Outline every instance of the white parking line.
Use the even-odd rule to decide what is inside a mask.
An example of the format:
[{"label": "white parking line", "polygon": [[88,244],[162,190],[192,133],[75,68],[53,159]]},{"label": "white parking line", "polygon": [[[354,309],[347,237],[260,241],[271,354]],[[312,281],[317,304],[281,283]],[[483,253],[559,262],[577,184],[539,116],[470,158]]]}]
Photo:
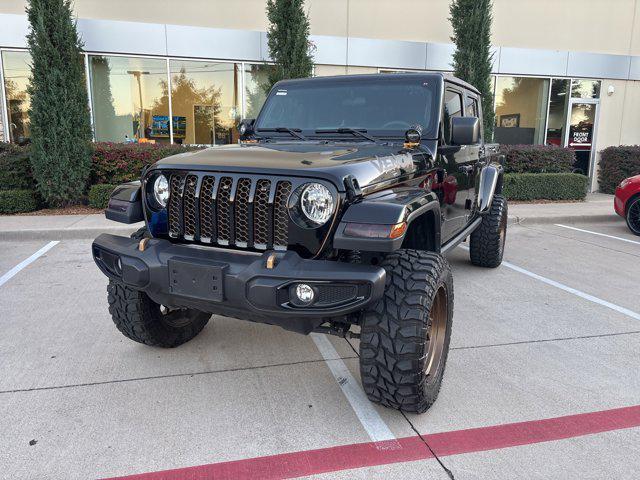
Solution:
[{"label": "white parking line", "polygon": [[394,435],[367,398],[359,383],[355,379],[339,356],[335,349],[329,340],[325,335],[312,333],[311,336],[321,354],[361,423],[364,428],[367,432],[372,441],[376,442],[393,440],[397,439]]},{"label": "white parking line", "polygon": [[[551,279],[542,276],[506,261],[503,260],[501,265],[518,272],[540,281],[544,283],[562,290],[594,303],[598,304],[628,316],[637,320],[640,320],[640,313],[638,313],[581,291],[573,288]],[[461,245],[460,247],[466,250],[470,248]]]},{"label": "white parking line", "polygon": [[0,277],[0,286],[4,285],[7,282],[23,269],[29,265],[52,248],[60,242],[58,241],[51,241],[46,245],[29,257],[21,262],[6,273]]},{"label": "white parking line", "polygon": [[553,224],[556,226],[564,228],[582,232],[591,234],[604,237],[615,239],[626,242],[640,245],[640,241],[636,241],[624,238],[606,234],[601,233],[569,226],[561,224]]}]

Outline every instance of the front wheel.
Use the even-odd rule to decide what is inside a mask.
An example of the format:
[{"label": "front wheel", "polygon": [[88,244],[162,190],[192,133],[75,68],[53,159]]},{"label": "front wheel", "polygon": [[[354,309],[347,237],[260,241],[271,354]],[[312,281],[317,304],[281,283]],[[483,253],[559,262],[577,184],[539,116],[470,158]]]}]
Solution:
[{"label": "front wheel", "polygon": [[626,218],[627,224],[632,233],[636,235],[640,235],[640,197],[637,197],[630,202],[627,208],[627,213]]},{"label": "front wheel", "polygon": [[381,265],[386,270],[386,285],[383,297],[364,313],[361,325],[360,350],[360,370],[364,390],[370,401],[407,412],[424,413],[435,401],[440,390],[449,349],[453,312],[453,282],[451,269],[445,258],[438,254],[412,250],[401,250],[387,255]]},{"label": "front wheel", "polygon": [[107,288],[108,292],[109,311],[116,326],[121,333],[128,338],[137,342],[152,346],[171,348],[181,345],[195,337],[204,327],[208,322],[211,316],[210,314],[190,309],[171,310],[152,301],[144,292],[138,291],[118,282],[110,280]]},{"label": "front wheel", "polygon": [[483,217],[480,225],[470,236],[470,259],[472,264],[483,267],[492,268],[498,267],[502,262],[506,240],[508,207],[506,198],[501,195],[494,195],[489,211]]}]

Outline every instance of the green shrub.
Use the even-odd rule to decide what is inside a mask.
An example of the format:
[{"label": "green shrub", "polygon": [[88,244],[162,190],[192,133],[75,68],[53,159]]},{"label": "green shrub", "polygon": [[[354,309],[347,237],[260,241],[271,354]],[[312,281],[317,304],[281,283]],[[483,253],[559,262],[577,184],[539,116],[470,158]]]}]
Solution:
[{"label": "green shrub", "polygon": [[116,185],[106,184],[98,184],[90,187],[88,195],[88,202],[91,207],[105,209],[108,205],[109,199],[111,194],[116,187]]},{"label": "green shrub", "polygon": [[20,146],[9,143],[0,142],[0,190],[34,190],[35,186],[32,174],[28,146]]},{"label": "green shrub", "polygon": [[510,200],[526,201],[539,200],[584,200],[587,190],[589,179],[585,175],[570,173],[527,173],[513,174],[504,174],[503,194]]},{"label": "green shrub", "polygon": [[92,137],[82,44],[76,29],[75,15],[72,10],[72,0],[29,0],[26,12],[31,27],[27,39],[29,48],[31,69],[30,82],[27,90],[30,96],[29,118],[30,122],[30,159],[38,191],[50,206],[65,206],[80,200],[85,191],[90,170]]},{"label": "green shrub", "polygon": [[600,192],[613,194],[617,185],[624,179],[628,177],[640,174],[640,144],[633,146],[612,146],[600,151],[601,157],[600,156],[598,179]]},{"label": "green shrub", "polygon": [[94,144],[90,180],[90,184],[118,184],[139,179],[144,166],[152,164],[161,159],[169,156],[203,148],[194,146],[152,144],[148,143],[134,144],[100,142]]},{"label": "green shrub", "polygon": [[576,160],[575,153],[572,149],[555,146],[531,145],[501,145],[500,150],[500,154],[505,154],[505,173],[567,173],[572,172],[574,164]]},{"label": "green shrub", "polygon": [[28,212],[38,209],[38,203],[35,194],[32,190],[17,189],[15,190],[0,190],[0,213],[6,214]]}]

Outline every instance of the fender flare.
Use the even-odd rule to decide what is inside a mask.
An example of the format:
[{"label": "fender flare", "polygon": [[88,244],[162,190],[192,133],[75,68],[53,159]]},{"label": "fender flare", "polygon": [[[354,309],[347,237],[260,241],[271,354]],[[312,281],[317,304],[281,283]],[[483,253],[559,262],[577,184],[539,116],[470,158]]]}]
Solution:
[{"label": "fender flare", "polygon": [[[343,215],[333,237],[333,247],[337,249],[370,251],[377,252],[391,252],[400,248],[413,222],[430,212],[434,215],[434,244],[438,252],[441,244],[441,236],[440,206],[438,198],[433,192],[428,192],[421,188],[415,187],[403,187],[376,194],[375,198],[366,198],[349,206]],[[395,225],[407,221],[407,228],[403,235],[395,239],[385,238],[355,237],[345,235],[345,229],[349,223],[354,223],[374,225]]]},{"label": "fender flare", "polygon": [[489,211],[493,198],[494,194],[502,192],[502,184],[504,171],[502,166],[492,164],[484,167],[481,171],[479,176],[477,202],[476,206],[480,215],[484,214]]},{"label": "fender flare", "polygon": [[107,219],[126,224],[133,224],[144,220],[141,193],[141,182],[135,181],[119,185],[114,190],[110,197],[107,209],[105,211],[105,215]]}]

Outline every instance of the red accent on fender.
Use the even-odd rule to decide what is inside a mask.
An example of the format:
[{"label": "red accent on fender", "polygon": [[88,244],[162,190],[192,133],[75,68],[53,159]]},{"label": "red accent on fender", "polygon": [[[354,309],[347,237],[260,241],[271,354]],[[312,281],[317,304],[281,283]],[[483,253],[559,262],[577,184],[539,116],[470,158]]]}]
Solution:
[{"label": "red accent on fender", "polygon": [[[255,479],[283,479],[350,469],[433,458],[432,454],[418,436],[391,441],[348,445],[255,458],[120,477],[121,479],[136,480]],[[640,426],[640,405],[602,411],[538,420],[423,435],[437,456],[445,456],[498,449],[564,439],[603,432]]]}]

